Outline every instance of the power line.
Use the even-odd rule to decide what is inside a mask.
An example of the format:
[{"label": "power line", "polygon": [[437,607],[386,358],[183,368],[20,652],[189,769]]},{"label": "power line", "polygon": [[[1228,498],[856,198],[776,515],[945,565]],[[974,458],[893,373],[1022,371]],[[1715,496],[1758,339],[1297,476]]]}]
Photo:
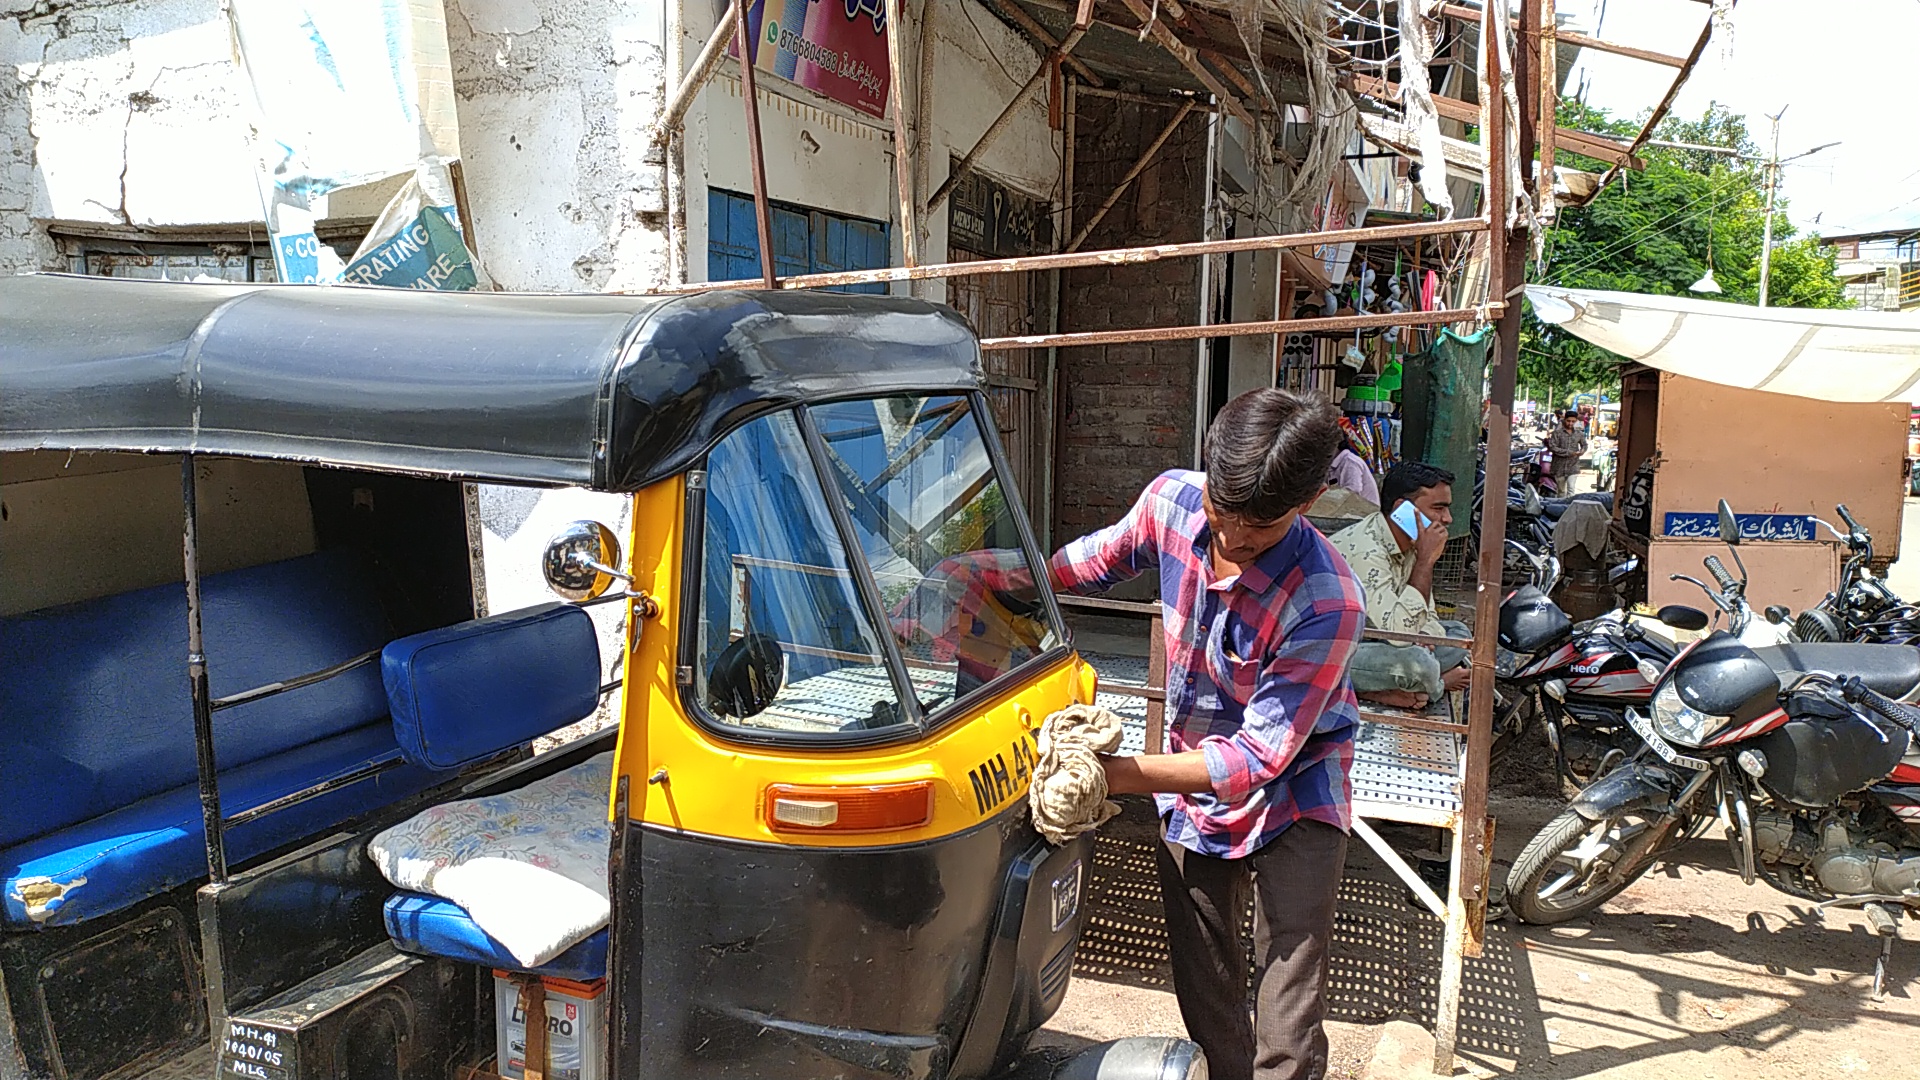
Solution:
[{"label": "power line", "polygon": [[[1692,200],[1659,219],[1646,225],[1598,252],[1589,255],[1586,261],[1563,273],[1575,273],[1589,269],[1622,250],[1645,239],[1661,228],[1694,208],[1699,202],[1712,197],[1715,193],[1711,191]],[[1728,198],[1715,201],[1705,212],[1710,213],[1739,198],[1740,190],[1734,190]],[[1743,178],[1729,175],[1721,185],[1730,185]]]}]

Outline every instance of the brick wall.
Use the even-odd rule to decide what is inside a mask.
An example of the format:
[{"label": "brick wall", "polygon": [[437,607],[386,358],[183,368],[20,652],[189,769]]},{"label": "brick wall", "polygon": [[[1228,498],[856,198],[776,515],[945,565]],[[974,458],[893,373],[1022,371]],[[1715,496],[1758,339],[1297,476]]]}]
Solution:
[{"label": "brick wall", "polygon": [[[1056,453],[1054,538],[1061,543],[1119,519],[1150,478],[1167,468],[1191,466],[1197,346],[1193,341],[1068,348],[1060,353],[1060,419]],[[1129,265],[1069,270],[1063,274],[1060,327],[1063,332],[1190,324],[1199,321],[1200,259],[1187,258]],[[1149,244],[1190,242],[1200,240],[1206,144],[1206,115],[1194,112],[1083,244],[1082,250]],[[1075,222],[1064,234],[1074,236],[1173,115],[1169,108],[1083,96],[1079,97],[1075,154]]]}]

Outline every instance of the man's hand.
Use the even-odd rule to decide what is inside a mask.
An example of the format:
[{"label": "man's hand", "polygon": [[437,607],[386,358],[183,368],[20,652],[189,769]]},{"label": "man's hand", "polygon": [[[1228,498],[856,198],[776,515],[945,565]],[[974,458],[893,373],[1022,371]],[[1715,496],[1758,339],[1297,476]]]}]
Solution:
[{"label": "man's hand", "polygon": [[1416,540],[1415,551],[1418,562],[1429,569],[1435,565],[1443,552],[1448,539],[1448,526],[1436,522],[1421,530]]},{"label": "man's hand", "polygon": [[1443,685],[1447,691],[1457,691],[1466,689],[1470,680],[1471,671],[1469,667],[1460,666],[1443,673]]}]

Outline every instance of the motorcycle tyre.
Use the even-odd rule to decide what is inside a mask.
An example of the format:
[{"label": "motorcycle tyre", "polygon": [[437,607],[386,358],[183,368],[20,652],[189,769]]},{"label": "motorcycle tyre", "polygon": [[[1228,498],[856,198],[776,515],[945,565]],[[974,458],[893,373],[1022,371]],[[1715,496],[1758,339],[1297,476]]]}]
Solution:
[{"label": "motorcycle tyre", "polygon": [[1515,861],[1508,875],[1506,901],[1509,910],[1525,924],[1550,925],[1585,916],[1607,903],[1659,862],[1660,851],[1643,856],[1640,865],[1631,867],[1621,880],[1606,888],[1589,894],[1575,904],[1550,908],[1542,906],[1537,899],[1538,890],[1563,853],[1576,845],[1590,829],[1624,815],[1609,815],[1601,821],[1592,821],[1569,807],[1555,817],[1532,838]]}]

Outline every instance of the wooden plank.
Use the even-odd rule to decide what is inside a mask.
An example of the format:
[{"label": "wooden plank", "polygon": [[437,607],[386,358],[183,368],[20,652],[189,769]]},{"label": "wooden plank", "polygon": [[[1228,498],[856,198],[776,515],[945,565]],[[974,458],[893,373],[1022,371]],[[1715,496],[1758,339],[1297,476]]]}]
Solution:
[{"label": "wooden plank", "polygon": [[[1688,65],[1687,59],[1655,51],[1617,44],[1571,31],[1562,31],[1557,34],[1560,41],[1581,47],[1682,69]],[[1482,10],[1455,3],[1440,3],[1436,10],[1441,14],[1473,22],[1482,22]],[[1520,19],[1513,19],[1512,23],[1516,29],[1525,25]]]},{"label": "wooden plank", "polygon": [[[1060,41],[1054,38],[1047,29],[1012,0],[984,0],[990,12],[1012,24],[1021,31],[1044,53],[1058,48]],[[1082,80],[1095,87],[1105,87],[1104,80],[1081,61],[1069,55],[1063,58],[1065,65],[1073,70]],[[1076,23],[1076,28],[1085,30],[1091,25]],[[1092,0],[1083,0],[1089,11],[1089,21]]]},{"label": "wooden plank", "polygon": [[[902,24],[904,0],[886,0],[887,23],[886,32],[890,70],[889,93],[893,132],[893,163],[896,182],[903,257],[906,266],[913,267],[919,264],[918,216],[915,212],[911,174],[912,158],[904,100]],[[927,77],[929,73],[921,72],[920,77]],[[926,118],[915,118],[921,123]]]},{"label": "wooden plank", "polygon": [[1143,0],[1124,0],[1127,6],[1159,43],[1216,97],[1227,110],[1244,124],[1250,132],[1259,130],[1259,125],[1235,95],[1209,70],[1193,47],[1186,43],[1167,26]]},{"label": "wooden plank", "polygon": [[[1555,129],[1559,143],[1574,152],[1613,164],[1622,164],[1637,171],[1644,169],[1644,160],[1632,154],[1629,145],[1604,136],[1572,129]],[[1342,78],[1342,84],[1355,92],[1397,103],[1400,96],[1400,84],[1367,75],[1357,74]],[[1479,106],[1461,100],[1432,94],[1437,113],[1443,117],[1477,125],[1481,119]]]}]

